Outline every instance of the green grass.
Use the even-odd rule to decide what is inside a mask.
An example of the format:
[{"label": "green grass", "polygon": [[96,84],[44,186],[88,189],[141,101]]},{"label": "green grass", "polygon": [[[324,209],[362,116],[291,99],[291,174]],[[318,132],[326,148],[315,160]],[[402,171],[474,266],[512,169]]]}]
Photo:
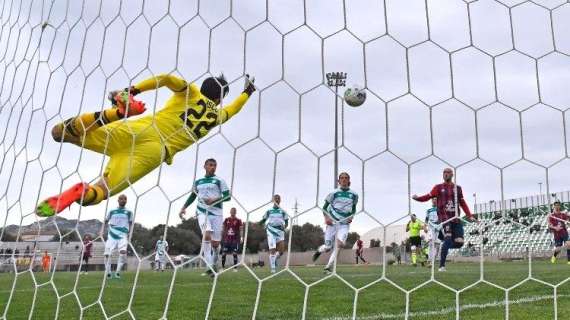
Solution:
[{"label": "green grass", "polygon": [[[320,267],[294,267],[290,269],[308,285],[306,319],[343,319],[352,317],[355,295],[354,288],[364,288],[357,293],[356,318],[367,319],[402,319],[406,309],[406,294],[403,290],[408,290],[410,319],[455,319],[456,293],[443,286],[459,289],[460,319],[505,319],[505,290],[481,282],[463,291],[480,279],[480,266],[476,264],[449,264],[446,273],[435,273],[435,281],[431,281],[431,269],[406,266],[387,266],[385,277],[391,281],[382,280],[370,285],[382,276],[382,266],[339,266],[337,272],[347,283],[334,276],[325,279]],[[95,272],[79,276],[75,273],[56,272],[50,282],[50,275],[41,273],[0,274],[0,317],[5,311],[7,319],[29,319],[53,319],[77,319],[81,315],[86,319],[101,319],[105,315],[129,320],[128,308],[137,319],[158,319],[166,312],[168,319],[204,319],[214,282],[196,270],[180,270],[175,274],[171,271],[162,273],[140,272],[134,289],[135,272],[124,272],[122,280],[111,280],[102,286],[103,273]],[[554,319],[553,288],[540,282],[558,284],[570,276],[570,266],[562,263],[551,265],[545,262],[533,262],[532,268],[534,280],[522,281],[528,277],[528,262],[504,262],[484,265],[486,280],[504,288],[509,288],[509,319]],[[251,273],[242,268],[237,272],[224,272],[218,277],[209,319],[251,319],[254,311],[259,282]],[[256,319],[301,319],[306,287],[289,272],[284,272],[262,282]],[[570,319],[570,281],[558,286],[558,319]],[[262,280],[270,275],[267,269],[255,269],[255,274]],[[165,308],[171,284],[173,286],[167,311]],[[10,303],[8,301],[13,285],[14,290]]]}]

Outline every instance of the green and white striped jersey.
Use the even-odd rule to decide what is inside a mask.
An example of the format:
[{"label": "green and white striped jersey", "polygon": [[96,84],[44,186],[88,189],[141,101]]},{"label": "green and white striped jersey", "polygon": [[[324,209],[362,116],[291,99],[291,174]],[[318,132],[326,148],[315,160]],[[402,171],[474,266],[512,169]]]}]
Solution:
[{"label": "green and white striped jersey", "polygon": [[215,176],[206,176],[195,181],[193,187],[193,192],[198,196],[197,213],[200,214],[206,214],[219,216],[223,216],[223,199],[214,205],[209,206],[204,203],[204,199],[218,198],[229,198],[229,188],[224,180],[214,175]]},{"label": "green and white striped jersey", "polygon": [[430,225],[433,226],[439,224],[439,219],[437,213],[437,207],[432,207],[426,211],[426,217],[425,222]]},{"label": "green and white striped jersey", "polygon": [[155,246],[156,248],[156,254],[160,256],[164,255],[167,253],[168,243],[166,240],[164,240],[158,239]]},{"label": "green and white striped jersey", "polygon": [[288,216],[285,211],[278,207],[273,207],[265,213],[261,221],[264,222],[267,231],[276,234],[284,231],[288,222]]},{"label": "green and white striped jersey", "polygon": [[109,212],[106,220],[108,224],[108,237],[117,240],[122,239],[128,236],[129,231],[132,220],[132,213],[129,209],[119,207],[110,211]]},{"label": "green and white striped jersey", "polygon": [[326,208],[328,215],[334,222],[342,224],[348,224],[347,219],[351,217],[355,214],[355,210],[358,199],[358,194],[350,189],[337,188],[336,190],[329,194],[326,198],[326,202],[329,204]]}]

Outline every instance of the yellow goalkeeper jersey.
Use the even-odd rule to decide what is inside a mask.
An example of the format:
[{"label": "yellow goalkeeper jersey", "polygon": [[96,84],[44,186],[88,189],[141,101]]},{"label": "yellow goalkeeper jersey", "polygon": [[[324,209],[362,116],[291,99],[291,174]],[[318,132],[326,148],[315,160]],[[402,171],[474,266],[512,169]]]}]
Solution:
[{"label": "yellow goalkeeper jersey", "polygon": [[134,86],[142,92],[166,86],[175,93],[168,99],[163,108],[154,114],[133,121],[129,121],[131,126],[147,128],[154,125],[155,129],[164,143],[168,153],[165,161],[170,165],[174,155],[178,152],[184,150],[196,141],[204,136],[214,127],[225,122],[240,111],[249,98],[248,94],[243,93],[232,102],[219,109],[214,102],[202,95],[197,85],[193,83],[189,85],[183,79],[170,75],[158,75],[158,76],[146,79]]}]

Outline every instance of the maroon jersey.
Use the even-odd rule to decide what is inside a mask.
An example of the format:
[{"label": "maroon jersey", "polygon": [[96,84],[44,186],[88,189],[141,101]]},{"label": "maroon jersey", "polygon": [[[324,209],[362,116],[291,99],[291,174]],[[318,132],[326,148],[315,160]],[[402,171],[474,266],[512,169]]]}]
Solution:
[{"label": "maroon jersey", "polygon": [[83,256],[86,257],[91,257],[91,253],[92,247],[93,244],[91,240],[85,240],[83,241],[84,247]]},{"label": "maroon jersey", "polygon": [[357,250],[360,250],[358,251],[362,250],[363,246],[363,241],[359,239],[359,241],[358,239],[356,243],[357,247]]},{"label": "maroon jersey", "polygon": [[[553,233],[555,238],[558,239],[563,238],[568,236],[568,232],[566,224],[567,223],[565,222],[570,220],[570,216],[565,212],[560,212],[556,213],[552,213],[549,217],[549,226]],[[551,227],[557,226],[561,227],[561,230],[556,230]]]},{"label": "maroon jersey", "polygon": [[[455,198],[455,185],[452,183],[442,183],[434,186],[428,194],[419,197],[415,200],[425,202],[436,196],[437,200],[437,213],[439,222],[443,222],[452,218],[455,216],[456,205]],[[462,188],[457,184],[457,198],[459,202],[460,208],[458,212],[460,216],[461,208],[469,218],[472,215],[463,197]]]},{"label": "maroon jersey", "polygon": [[235,218],[229,217],[225,219],[223,224],[225,232],[224,243],[239,243],[240,239],[240,227],[242,226],[242,222],[239,218]]}]

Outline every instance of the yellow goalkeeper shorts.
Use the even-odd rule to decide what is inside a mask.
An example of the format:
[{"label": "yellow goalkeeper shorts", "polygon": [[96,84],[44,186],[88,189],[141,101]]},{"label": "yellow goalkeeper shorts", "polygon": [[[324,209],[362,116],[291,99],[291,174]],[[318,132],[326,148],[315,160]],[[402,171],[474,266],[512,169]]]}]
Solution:
[{"label": "yellow goalkeeper shorts", "polygon": [[166,150],[165,146],[161,144],[161,140],[159,135],[153,127],[133,121],[129,122],[118,121],[103,127],[87,132],[82,140],[84,148],[100,153],[108,155],[110,157],[103,174],[107,184],[111,196],[120,192],[161,165],[166,156]]}]

